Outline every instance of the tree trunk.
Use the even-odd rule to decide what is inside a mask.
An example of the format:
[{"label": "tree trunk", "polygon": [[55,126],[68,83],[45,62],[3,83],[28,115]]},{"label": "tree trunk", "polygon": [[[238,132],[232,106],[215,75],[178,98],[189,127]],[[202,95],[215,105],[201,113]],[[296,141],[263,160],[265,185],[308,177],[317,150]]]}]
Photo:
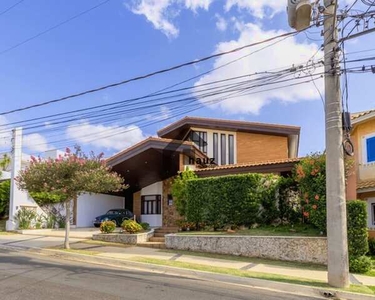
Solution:
[{"label": "tree trunk", "polygon": [[70,223],[71,205],[70,200],[65,203],[66,208],[66,212],[65,229],[65,235],[64,248],[66,249],[70,249],[69,239],[70,227]]}]

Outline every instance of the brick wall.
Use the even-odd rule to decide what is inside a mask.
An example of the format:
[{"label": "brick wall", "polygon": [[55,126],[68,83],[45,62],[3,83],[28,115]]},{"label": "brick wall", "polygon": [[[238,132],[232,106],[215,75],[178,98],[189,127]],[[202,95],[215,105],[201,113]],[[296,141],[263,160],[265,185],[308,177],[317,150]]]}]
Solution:
[{"label": "brick wall", "polygon": [[288,158],[288,137],[269,135],[249,133],[237,132],[237,163],[246,163],[266,161],[271,160],[284,159]]}]

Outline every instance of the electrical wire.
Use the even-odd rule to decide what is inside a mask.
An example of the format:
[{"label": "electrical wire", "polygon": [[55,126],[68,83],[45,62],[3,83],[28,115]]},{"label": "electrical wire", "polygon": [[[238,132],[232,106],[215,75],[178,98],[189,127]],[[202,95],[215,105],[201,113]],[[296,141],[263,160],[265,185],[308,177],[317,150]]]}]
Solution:
[{"label": "electrical wire", "polygon": [[10,10],[14,8],[23,2],[25,1],[23,0],[21,0],[17,2],[13,5],[1,12],[0,11],[0,16],[1,16],[5,14],[10,11]]}]

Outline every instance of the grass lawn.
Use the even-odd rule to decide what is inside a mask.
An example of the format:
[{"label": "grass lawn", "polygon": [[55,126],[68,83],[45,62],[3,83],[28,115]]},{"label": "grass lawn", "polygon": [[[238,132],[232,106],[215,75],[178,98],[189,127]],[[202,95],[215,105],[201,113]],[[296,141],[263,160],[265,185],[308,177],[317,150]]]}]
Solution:
[{"label": "grass lawn", "polygon": [[[309,286],[330,289],[327,283],[317,280],[313,280],[289,276],[257,272],[241,270],[236,269],[212,266],[208,266],[199,264],[190,263],[175,261],[157,259],[141,257],[137,257],[131,260],[140,262],[154,264],[159,265],[170,266],[194,270],[210,272],[242,277],[253,278],[268,280],[287,283],[304,285]],[[345,291],[353,292],[365,294],[375,295],[375,287],[371,286],[357,285],[352,285],[347,289]]]},{"label": "grass lawn", "polygon": [[262,264],[276,266],[294,268],[299,268],[309,270],[325,271],[328,269],[325,265],[309,263],[295,262],[276,260],[266,259],[262,258],[238,256],[232,255],[221,254],[217,254],[201,252],[197,252],[181,250],[172,250],[164,249],[159,251],[161,252],[174,253],[183,255],[203,257],[209,258],[243,262],[258,264]]},{"label": "grass lawn", "polygon": [[291,225],[282,225],[275,227],[271,225],[266,225],[258,227],[258,228],[242,230],[238,230],[234,233],[229,233],[225,231],[218,231],[214,232],[204,231],[188,231],[177,233],[183,235],[239,235],[262,236],[322,236],[319,230],[309,225],[301,224],[297,224],[293,226]]}]

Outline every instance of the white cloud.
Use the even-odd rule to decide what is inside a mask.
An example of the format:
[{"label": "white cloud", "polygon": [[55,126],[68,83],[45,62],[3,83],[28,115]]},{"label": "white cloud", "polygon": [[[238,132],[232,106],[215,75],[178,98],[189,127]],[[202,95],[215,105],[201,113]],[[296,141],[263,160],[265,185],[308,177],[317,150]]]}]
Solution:
[{"label": "white cloud", "polygon": [[111,149],[118,150],[122,150],[130,146],[139,142],[145,138],[141,129],[134,125],[126,126],[119,126],[115,125],[111,126],[107,126],[99,124],[95,125],[85,121],[80,124],[80,126],[72,125],[67,127],[66,131],[66,135],[68,139],[73,139],[79,144],[86,145],[90,145],[99,148]]},{"label": "white cloud", "polygon": [[228,25],[226,20],[221,16],[219,14],[215,14],[216,20],[217,18],[216,25],[217,29],[221,31],[225,31],[227,29],[227,25]]},{"label": "white cloud", "polygon": [[34,134],[24,135],[23,138],[23,146],[27,148],[31,151],[39,152],[43,152],[48,150],[52,148],[48,145],[48,142],[45,137],[40,134],[36,133],[32,133]]},{"label": "white cloud", "polygon": [[[294,37],[290,37],[275,45],[242,59],[223,68],[220,68],[202,77],[196,84],[204,84],[210,82],[243,75],[280,68],[285,68],[296,64],[300,64],[306,62],[315,54],[318,48],[316,44],[298,43]],[[318,94],[313,83],[306,84],[249,95],[236,97],[213,105],[215,107],[219,107],[224,111],[230,113],[251,113],[258,114],[262,107],[274,100],[285,102],[284,103],[318,99]],[[257,25],[249,23],[243,25],[238,39],[218,44],[215,52],[223,52],[255,42],[267,39],[274,36],[284,33],[283,31],[266,31]],[[265,46],[266,44],[258,46],[229,55],[222,56],[216,59],[213,66],[215,68],[241,57]],[[257,91],[277,87],[277,85],[263,87],[257,88]],[[322,88],[322,80],[316,80],[318,87]],[[215,98],[209,98],[201,99],[202,102],[211,101]]]},{"label": "white cloud", "polygon": [[173,20],[179,13],[182,8],[186,8],[195,12],[200,8],[203,9],[208,10],[210,3],[211,5],[212,0],[136,0],[132,1],[132,5],[127,5],[133,13],[140,15],[144,15],[148,21],[152,23],[156,30],[160,30],[166,35],[171,38],[177,37],[179,33],[179,29],[173,24]]},{"label": "white cloud", "polygon": [[271,13],[270,15],[271,17],[275,14],[286,10],[287,2],[280,0],[226,0],[225,8],[228,12],[232,7],[236,7],[241,10],[243,9],[247,10],[256,17],[260,18],[264,18],[266,9],[269,9]]}]

